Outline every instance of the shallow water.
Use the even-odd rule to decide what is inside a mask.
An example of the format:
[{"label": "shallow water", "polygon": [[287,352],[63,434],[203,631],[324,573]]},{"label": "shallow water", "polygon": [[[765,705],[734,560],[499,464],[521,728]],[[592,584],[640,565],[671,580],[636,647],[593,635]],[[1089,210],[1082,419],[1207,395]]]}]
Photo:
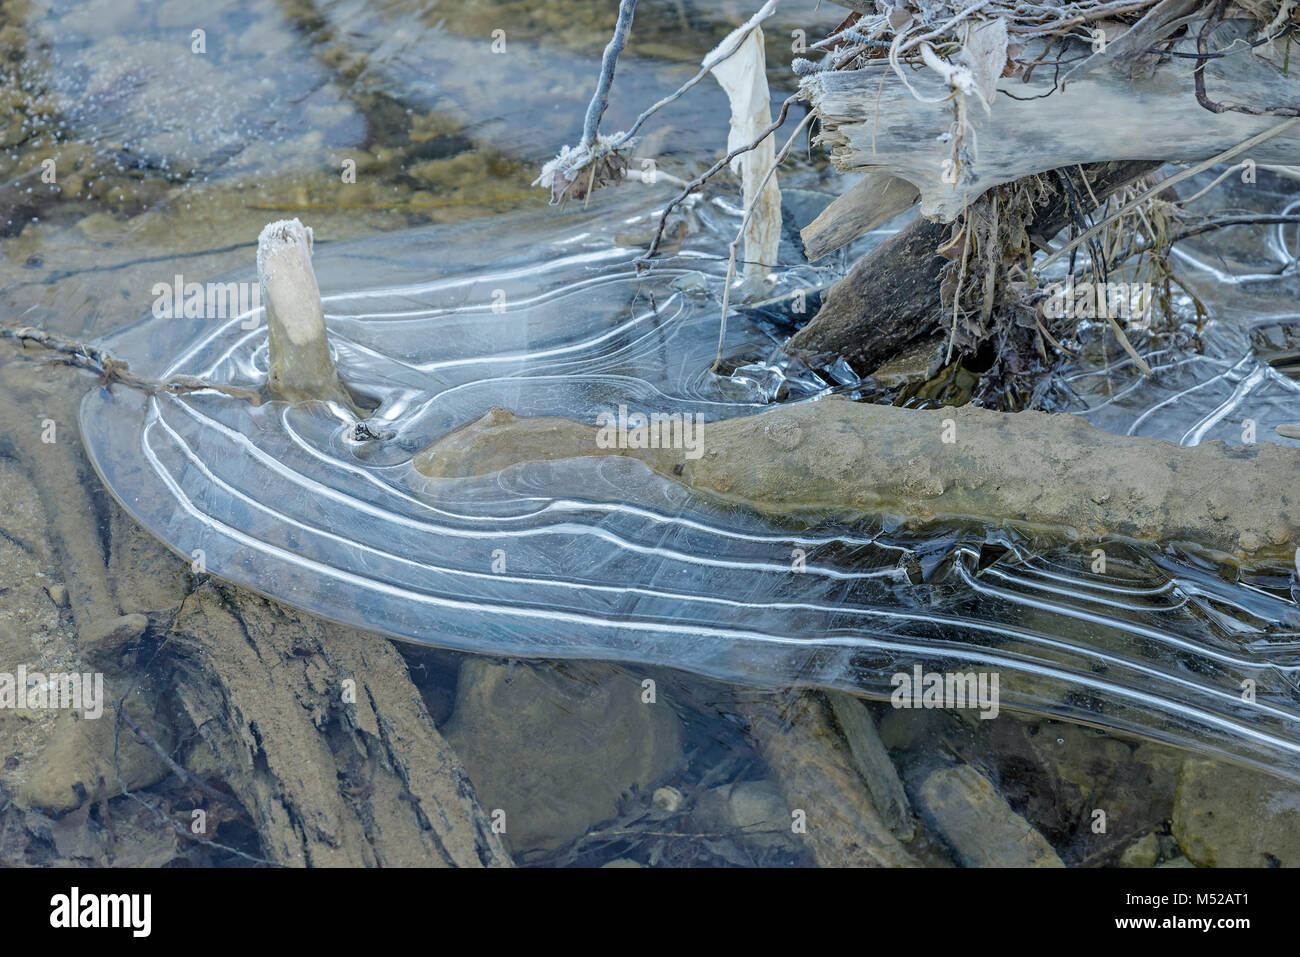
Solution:
[{"label": "shallow water", "polygon": [[[183,11],[112,2],[34,11],[26,28],[39,50],[62,132],[6,144],[14,185],[48,151],[75,153],[84,187],[36,203],[36,221],[4,241],[5,307],[11,316],[103,341],[141,374],[187,373],[248,385],[265,376],[265,333],[230,321],[145,320],[154,282],[252,277],[252,238],[267,219],[297,214],[317,229],[316,265],[342,373],[356,392],[378,404],[370,424],[383,440],[354,442],[351,423],[317,409],[246,405],[205,395],[179,400],[92,388],[82,409],[85,438],[95,464],[130,512],[175,549],[220,577],[354,626],[500,657],[610,659],[618,665],[541,664],[560,706],[576,687],[655,675],[682,729],[685,762],[666,779],[688,795],[678,839],[654,838],[664,817],[641,795],[586,838],[514,847],[523,860],[596,863],[627,855],[645,863],[791,863],[809,860],[799,844],[691,841],[689,824],[717,790],[773,778],[743,727],[750,686],[818,685],[886,698],[895,672],[987,669],[1001,674],[1004,721],[875,708],[886,743],[912,789],[939,756],[956,755],[987,773],[1071,863],[1113,862],[1129,838],[1161,832],[1180,756],[1125,743],[1107,759],[1114,801],[1151,805],[1109,839],[1090,834],[1075,771],[1111,743],[1035,715],[1126,731],[1300,777],[1294,580],[1281,575],[1238,583],[1177,553],[1110,547],[1108,573],[1091,572],[1091,554],[1006,533],[922,535],[884,525],[787,529],[700,500],[630,461],[529,464],[488,480],[430,481],[409,468],[413,452],[491,407],[589,420],[618,406],[726,417],[832,390],[878,399],[889,393],[841,368],[819,376],[766,362],[794,320],[788,301],[728,319],[726,377],[711,376],[724,249],[739,220],[725,187],[693,204],[676,254],[641,279],[630,269],[671,186],[633,183],[580,209],[505,214],[543,201],[528,185],[534,164],[574,137],[607,25],[591,3],[545,4],[543,23],[524,23],[513,4],[423,7],[324,4],[310,11],[253,4],[248,47],[212,39],[210,71],[181,74],[206,104],[215,90],[229,115],[199,124],[183,98],[164,94],[153,72],[190,33]],[[1161,376],[1145,384],[1101,335],[1048,401],[1084,413],[1102,428],[1191,442],[1232,437],[1241,417],[1257,418],[1261,437],[1297,415],[1296,385],[1246,354],[1262,329],[1287,329],[1294,278],[1260,280],[1259,309],[1238,293],[1205,298],[1219,320],[1193,349],[1176,343],[1150,355]],[[608,130],[691,74],[691,64],[749,11],[648,3],[616,85]],[[646,148],[684,178],[707,166],[724,137],[722,96],[703,83]],[[449,727],[463,656],[406,652],[432,714]],[[801,159],[786,182],[789,219],[804,224],[838,183]],[[777,291],[818,290],[843,263],[807,268],[787,241]],[[559,771],[569,748],[600,737],[594,722],[535,759]],[[785,13],[811,34],[839,18],[837,11]],[[485,36],[504,22],[515,54],[494,55]],[[121,68],[122,39],[162,44]],[[357,190],[338,189],[337,164],[358,159]],[[1281,268],[1265,249],[1230,275]],[[948,859],[931,834],[913,844],[927,863]],[[783,63],[771,63],[775,98],[789,86]],[[1192,280],[1223,291],[1223,279],[1189,267]],[[1258,705],[1242,703],[1238,684],[1258,681]],[[1056,802],[1044,802],[1039,774],[1054,782]],[[589,782],[614,773],[593,760]],[[121,563],[110,574],[148,576]]]}]

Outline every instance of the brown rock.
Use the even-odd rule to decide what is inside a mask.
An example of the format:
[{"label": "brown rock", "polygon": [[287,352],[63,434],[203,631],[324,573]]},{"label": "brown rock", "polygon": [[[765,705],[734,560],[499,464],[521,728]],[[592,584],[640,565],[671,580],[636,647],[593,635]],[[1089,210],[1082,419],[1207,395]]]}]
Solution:
[{"label": "brown rock", "polygon": [[1231,867],[1300,866],[1300,788],[1263,773],[1203,759],[1188,759],[1183,765],[1176,789],[1172,831],[1185,856],[1200,866]]},{"label": "brown rock", "polygon": [[499,664],[484,660],[469,660],[462,665],[455,709],[445,729],[447,740],[461,758],[487,812],[505,811],[505,840],[514,853],[529,849],[555,849],[583,836],[596,825],[617,815],[620,796],[635,787],[646,792],[673,773],[682,763],[680,720],[665,702],[643,703],[641,684],[633,677],[606,665],[555,667]]}]

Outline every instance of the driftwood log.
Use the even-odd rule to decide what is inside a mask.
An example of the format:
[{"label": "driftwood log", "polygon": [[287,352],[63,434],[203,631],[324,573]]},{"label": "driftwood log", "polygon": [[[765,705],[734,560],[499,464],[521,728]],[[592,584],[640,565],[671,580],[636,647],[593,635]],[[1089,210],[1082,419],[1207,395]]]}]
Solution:
[{"label": "driftwood log", "polygon": [[434,477],[492,474],[517,462],[609,454],[633,456],[662,475],[714,499],[769,515],[816,521],[875,514],[925,522],[1014,527],[1060,539],[1093,541],[1108,537],[1193,546],[1219,560],[1290,566],[1300,543],[1300,498],[1295,491],[1295,476],[1300,473],[1300,450],[1268,443],[1233,448],[1216,441],[1186,448],[1159,439],[1121,436],[1095,429],[1077,416],[1033,412],[1003,413],[972,407],[916,410],[833,399],[777,407],[766,412],[702,425],[702,454],[695,459],[679,448],[651,448],[646,429],[627,431],[614,448],[596,427],[561,418],[520,418],[498,408],[441,438],[414,459],[417,470]]},{"label": "driftwood log", "polygon": [[[920,95],[940,102],[920,102],[886,64],[812,74],[801,82],[821,126],[819,141],[829,147],[832,162],[839,172],[883,171],[908,181],[919,190],[922,215],[950,222],[987,189],[1036,173],[1077,164],[1125,160],[1197,161],[1207,159],[1283,123],[1285,116],[1205,109],[1197,100],[1193,75],[1194,61],[1180,57],[1160,63],[1149,76],[1135,76],[1115,63],[1103,62],[1058,88],[1053,70],[1039,67],[1027,79],[1002,77],[990,112],[976,106],[967,111],[975,157],[962,182],[944,182],[943,170],[952,148],[940,138],[954,122],[948,85],[934,71],[908,69],[908,81]],[[1215,103],[1300,107],[1300,79],[1268,61],[1244,52],[1210,60],[1204,70],[1207,93]],[[1248,157],[1259,163],[1293,163],[1300,152],[1300,125],[1254,146]],[[1182,54],[1196,54],[1195,43],[1184,39],[1174,48]],[[1073,55],[1086,54],[1088,47],[1080,45]]]},{"label": "driftwood log", "polygon": [[[828,292],[817,315],[789,341],[786,352],[813,361],[841,356],[866,374],[908,344],[933,335],[940,318],[940,280],[947,261],[935,252],[953,236],[947,224],[990,188],[1051,170],[1086,171],[1088,196],[1102,203],[1113,191],[1168,161],[1204,161],[1255,137],[1265,137],[1238,158],[1262,164],[1293,163],[1300,152],[1300,124],[1287,119],[1300,103],[1300,79],[1238,43],[1233,55],[1206,60],[1200,103],[1194,78],[1196,39],[1186,35],[1171,47],[1182,56],[1158,59],[1148,51],[1185,26],[1195,33],[1197,0],[1164,0],[1104,48],[1092,53],[1080,42],[1052,52],[1048,58],[1076,62],[1062,71],[1045,64],[1022,75],[999,78],[990,110],[968,102],[966,139],[973,156],[955,183],[943,174],[953,152],[947,136],[954,124],[954,93],[936,72],[903,64],[911,90],[885,61],[854,69],[817,72],[801,81],[820,124],[819,141],[830,148],[832,162],[839,171],[865,174],[802,232],[808,258],[815,261],[920,202],[921,216],[874,250]],[[1030,229],[1041,244],[1070,222],[1070,202],[1051,176],[1054,194],[1038,202]],[[1213,30],[1216,50],[1243,34],[1243,25],[1229,22]],[[1242,103],[1253,113],[1219,107]]]},{"label": "driftwood log", "polygon": [[170,663],[177,668],[176,697],[211,757],[208,761],[256,823],[264,855],[277,863],[296,866],[502,866],[511,863],[456,755],[439,734],[399,652],[387,640],[320,621],[240,589],[208,583],[181,604],[172,622]]}]

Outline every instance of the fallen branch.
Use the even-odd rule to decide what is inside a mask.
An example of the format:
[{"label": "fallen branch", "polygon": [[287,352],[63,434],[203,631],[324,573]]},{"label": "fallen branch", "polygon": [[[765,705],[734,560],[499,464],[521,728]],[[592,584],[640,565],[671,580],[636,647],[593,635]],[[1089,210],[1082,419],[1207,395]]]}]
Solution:
[{"label": "fallen branch", "polygon": [[867,515],[895,516],[919,524],[939,522],[982,528],[1008,526],[1065,540],[1097,541],[1108,537],[1195,548],[1217,561],[1291,566],[1300,544],[1300,499],[1292,491],[1300,466],[1300,449],[1266,443],[1233,448],[1216,441],[1186,448],[1158,439],[1116,435],[1098,430],[1077,416],[1036,412],[1000,413],[974,407],[917,410],[831,399],[779,407],[765,413],[706,424],[703,435],[704,456],[690,459],[682,449],[651,448],[646,429],[629,431],[621,449],[592,426],[560,418],[519,418],[499,408],[438,440],[414,459],[417,470],[437,478],[490,474],[519,462],[596,455],[625,455],[707,497],[773,517],[818,522]]},{"label": "fallen branch", "polygon": [[[841,357],[863,372],[868,372],[913,341],[932,334],[940,321],[941,276],[950,262],[937,251],[951,239],[952,226],[919,217],[870,252],[828,291],[817,314],[786,344],[785,352],[813,360],[830,356]],[[1160,167],[1161,163],[1135,161],[1101,165],[1090,170],[1090,188],[1100,202],[1117,190]],[[1073,217],[1069,198],[1056,183],[1045,199],[1036,204],[1030,233],[1045,242],[1071,222]]]},{"label": "fallen branch", "polygon": [[1189,226],[1168,237],[1169,245],[1212,231],[1232,226],[1247,225],[1279,225],[1300,224],[1300,215],[1248,215],[1224,217]]}]

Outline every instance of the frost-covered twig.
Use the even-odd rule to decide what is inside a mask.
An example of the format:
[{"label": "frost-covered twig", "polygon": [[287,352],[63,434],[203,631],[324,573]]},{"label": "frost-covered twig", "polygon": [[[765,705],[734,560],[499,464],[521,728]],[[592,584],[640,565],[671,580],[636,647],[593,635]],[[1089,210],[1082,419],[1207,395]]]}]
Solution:
[{"label": "frost-covered twig", "polygon": [[701,70],[683,85],[645,110],[627,131],[606,135],[598,134],[598,124],[607,104],[617,59],[625,44],[635,3],[621,4],[618,24],[602,58],[602,71],[586,117],[583,138],[577,147],[564,146],[556,157],[546,163],[533,185],[552,190],[551,204],[561,204],[568,198],[582,200],[596,189],[624,179],[628,162],[621,152],[630,146],[633,138],[650,116],[679,98],[700,82],[718,64],[735,54],[751,31],[757,28],[775,9],[777,0],[769,0],[743,25],[735,31],[710,54]]},{"label": "frost-covered twig", "polygon": [[585,118],[583,136],[579,149],[589,149],[595,144],[599,123],[608,105],[608,99],[614,76],[618,58],[625,46],[638,0],[621,0],[618,18],[614,32],[603,53],[600,76]]}]

